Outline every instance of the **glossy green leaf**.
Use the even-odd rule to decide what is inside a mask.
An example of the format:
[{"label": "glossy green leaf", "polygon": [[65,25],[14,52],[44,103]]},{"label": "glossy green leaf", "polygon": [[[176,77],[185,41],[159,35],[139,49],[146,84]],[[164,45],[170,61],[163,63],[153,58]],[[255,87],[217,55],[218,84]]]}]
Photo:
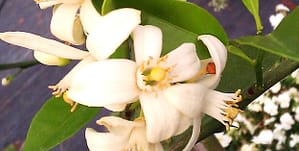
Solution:
[{"label": "glossy green leaf", "polygon": [[260,16],[259,15],[259,0],[242,0],[243,3],[249,11],[253,16],[255,20],[256,24],[257,32],[258,34],[261,33],[261,32],[263,28]]},{"label": "glossy green leaf", "polygon": [[78,131],[83,127],[100,112],[100,108],[90,108],[80,105],[79,104],[74,112],[70,112],[70,106],[64,102],[62,98],[57,98],[53,97],[48,100],[38,112],[33,119],[30,126],[25,142],[23,150],[26,151],[43,151],[48,150],[54,147],[63,141],[70,137]]},{"label": "glossy green leaf", "polygon": [[197,41],[197,36],[201,34],[211,34],[216,36],[223,42],[226,44],[228,43],[227,36],[222,27],[215,18],[211,15],[205,10],[193,4],[186,2],[174,0],[141,0],[105,0],[102,7],[102,14],[105,14],[109,12],[114,9],[127,7],[134,8],[138,9],[142,11],[142,24],[148,24],[155,25],[161,28],[163,32],[163,52],[164,54],[177,47],[184,42],[192,42],[197,44],[197,48],[198,52],[200,58],[205,58],[210,57],[205,47],[202,43]]},{"label": "glossy green leaf", "polygon": [[298,46],[299,38],[299,7],[298,7],[292,11],[289,15],[285,17],[275,31],[265,36],[252,36],[242,37],[238,39],[234,40],[236,42],[242,45],[247,45],[261,49],[261,50],[269,52],[277,55],[283,57],[291,59],[297,61],[299,61],[299,44]]}]

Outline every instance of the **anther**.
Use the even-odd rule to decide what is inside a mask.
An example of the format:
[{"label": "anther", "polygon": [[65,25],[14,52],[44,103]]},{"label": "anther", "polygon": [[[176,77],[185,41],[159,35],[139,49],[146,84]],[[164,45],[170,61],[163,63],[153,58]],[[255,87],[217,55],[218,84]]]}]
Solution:
[{"label": "anther", "polygon": [[216,67],[214,63],[212,62],[211,62],[207,64],[206,71],[208,74],[216,74]]}]

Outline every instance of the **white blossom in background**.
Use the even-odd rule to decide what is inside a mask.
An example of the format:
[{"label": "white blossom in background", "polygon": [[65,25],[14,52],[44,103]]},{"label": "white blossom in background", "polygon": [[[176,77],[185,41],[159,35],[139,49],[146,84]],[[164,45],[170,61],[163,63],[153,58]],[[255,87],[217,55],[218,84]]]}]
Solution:
[{"label": "white blossom in background", "polygon": [[296,107],[295,110],[295,116],[294,117],[297,122],[299,122],[299,107]]},{"label": "white blossom in background", "polygon": [[278,93],[280,91],[281,87],[281,83],[279,82],[277,83],[273,86],[270,88],[270,91],[273,93]]},{"label": "white blossom in background", "polygon": [[294,71],[291,75],[294,79],[295,77],[296,84],[299,84],[299,69],[298,69]]},{"label": "white blossom in background", "polygon": [[221,133],[216,133],[214,134],[215,136],[218,140],[222,147],[226,148],[231,143],[232,139],[232,137],[226,134],[223,133],[225,132],[219,132]]},{"label": "white blossom in background", "polygon": [[258,135],[259,136],[254,136],[252,140],[252,142],[254,142],[256,144],[262,144],[266,145],[267,144],[271,144],[273,140],[273,134],[272,130],[268,129],[265,129],[261,131]]},{"label": "white blossom in background", "polygon": [[253,125],[246,117],[241,114],[238,114],[235,120],[235,121],[239,123],[243,123],[249,131],[251,133],[249,134],[254,134],[255,130],[257,129],[257,125]]},{"label": "white blossom in background", "polygon": [[1,82],[2,86],[7,86],[11,83],[12,79],[10,76],[7,76],[3,78],[2,77]]},{"label": "white blossom in background", "polygon": [[269,118],[264,121],[264,125],[269,125],[275,121],[276,119],[276,117],[273,117]]},{"label": "white blossom in background", "polygon": [[253,143],[249,144],[243,144],[240,149],[240,151],[258,151],[258,149],[257,149],[255,144]]},{"label": "white blossom in background", "polygon": [[278,101],[278,103],[282,109],[289,108],[291,100],[290,93],[289,95],[288,91],[286,91],[281,93],[276,97],[271,98],[276,101],[277,103]]},{"label": "white blossom in background", "polygon": [[291,138],[289,142],[290,147],[295,147],[299,142],[299,135],[297,134],[291,134],[290,137]]},{"label": "white blossom in background", "polygon": [[259,112],[263,111],[262,105],[258,102],[252,101],[254,102],[252,102],[247,106],[248,110],[255,112]]},{"label": "white blossom in background", "polygon": [[292,126],[295,122],[291,115],[289,115],[291,114],[287,112],[283,114],[280,118],[280,123],[283,129],[285,130],[289,130],[293,127]]},{"label": "white blossom in background", "polygon": [[276,7],[276,14],[270,16],[269,20],[271,25],[274,28],[272,29],[276,29],[276,28],[282,20],[286,15],[286,13],[290,11],[289,8],[288,9],[285,5],[281,4],[278,4]]},{"label": "white blossom in background", "polygon": [[273,139],[277,140],[276,150],[277,148],[278,150],[281,149],[283,143],[284,144],[286,140],[286,132],[281,125],[277,124],[275,124],[275,129],[273,131]]},{"label": "white blossom in background", "polygon": [[268,113],[269,115],[274,116],[278,114],[278,106],[274,101],[269,98],[266,98],[264,102],[264,104],[263,108],[264,112]]}]

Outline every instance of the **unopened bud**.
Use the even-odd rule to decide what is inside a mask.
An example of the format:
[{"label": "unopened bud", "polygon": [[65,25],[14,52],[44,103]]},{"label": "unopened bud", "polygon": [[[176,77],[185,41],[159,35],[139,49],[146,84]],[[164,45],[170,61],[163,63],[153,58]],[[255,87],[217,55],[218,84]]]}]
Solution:
[{"label": "unopened bud", "polygon": [[34,56],[36,60],[43,64],[53,66],[63,66],[67,65],[70,61],[67,59],[59,57],[52,55],[47,54],[39,51],[34,51]]},{"label": "unopened bud", "polygon": [[6,86],[10,84],[13,79],[13,76],[9,75],[11,76],[7,76],[1,79],[3,80],[1,81],[2,83],[1,82],[2,86]]}]

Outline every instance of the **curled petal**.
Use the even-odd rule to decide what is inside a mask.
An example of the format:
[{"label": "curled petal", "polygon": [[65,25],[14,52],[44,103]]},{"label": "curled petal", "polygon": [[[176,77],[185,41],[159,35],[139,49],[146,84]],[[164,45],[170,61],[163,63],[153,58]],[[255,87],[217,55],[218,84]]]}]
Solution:
[{"label": "curled petal", "polygon": [[162,31],[157,27],[150,25],[142,26],[140,25],[136,27],[132,34],[132,37],[134,41],[134,47],[135,59],[138,65],[140,65],[144,61],[149,59],[149,57],[153,57],[152,58],[157,60],[160,57],[162,49]]},{"label": "curled petal", "polygon": [[201,35],[197,37],[200,40],[205,44],[208,49],[214,63],[215,63],[216,69],[216,74],[207,78],[202,79],[201,82],[202,83],[207,86],[211,88],[216,88],[217,84],[218,85],[221,74],[226,64],[227,58],[227,50],[226,48],[221,41],[214,36],[210,35]]},{"label": "curled petal", "polygon": [[50,85],[49,88],[53,90],[52,96],[53,95],[57,96],[55,97],[60,97],[66,90],[70,88],[71,82],[73,80],[73,76],[82,68],[88,64],[89,64],[96,61],[96,59],[91,56],[88,56],[79,62],[76,66],[72,68],[72,70],[65,75],[56,85]]},{"label": "curled petal", "polygon": [[84,105],[98,107],[105,107],[105,105],[127,104],[136,101],[139,93],[139,90],[136,85],[136,80],[135,76],[136,72],[136,66],[135,62],[129,60],[123,59],[110,59],[108,60],[104,60],[89,64],[83,68],[74,75],[70,89],[67,92],[67,96],[74,101]]},{"label": "curled petal", "polygon": [[89,54],[90,53],[81,50],[50,39],[44,38],[40,36],[34,34],[22,32],[3,32],[5,33],[0,33],[0,39],[8,43],[23,47],[37,51],[41,51],[41,52],[67,59],[82,59],[88,56]]},{"label": "curled petal", "polygon": [[208,90],[206,87],[199,84],[176,84],[164,90],[164,93],[167,99],[171,105],[172,105],[178,110],[190,118],[194,118],[199,116],[202,112],[205,107],[204,98],[205,95]]},{"label": "curled petal", "polygon": [[98,125],[102,125],[106,127],[109,131],[109,132],[114,133],[120,135],[127,136],[125,135],[130,135],[131,132],[134,127],[138,126],[142,126],[142,123],[138,125],[136,122],[126,120],[119,117],[111,116],[104,116],[106,117],[102,117],[99,121],[98,119],[96,122]]},{"label": "curled petal", "polygon": [[87,37],[86,46],[91,53],[99,60],[105,59],[109,57],[129,36],[134,29],[141,21],[140,16],[141,12],[139,10],[128,8],[123,8],[121,9],[115,10],[109,13],[103,17],[101,22],[95,25],[96,28],[93,28]]},{"label": "curled petal", "polygon": [[82,5],[80,9],[80,19],[83,26],[84,30],[86,33],[90,33],[95,26],[95,25],[100,24],[102,20],[102,16],[97,11],[94,7],[91,1],[92,0],[85,0]]},{"label": "curled petal", "polygon": [[39,51],[34,51],[33,54],[34,54],[34,58],[40,62],[41,63],[46,65],[55,66],[63,66],[67,65],[70,61],[67,59],[59,57],[52,55],[47,54]]},{"label": "curled petal", "polygon": [[169,103],[163,93],[142,93],[140,96],[140,100],[141,106],[143,110],[146,123],[146,131],[147,137],[149,142],[153,143],[157,143],[163,140],[167,139],[171,137],[179,134],[185,130],[190,126],[190,120],[185,117],[174,107]]},{"label": "curled petal", "polygon": [[191,151],[197,141],[198,138],[200,133],[201,119],[201,117],[198,117],[194,119],[193,122],[193,128],[191,137],[188,143],[183,150],[184,151]]},{"label": "curled petal", "polygon": [[84,43],[85,41],[85,37],[81,23],[79,18],[77,14],[78,9],[80,8],[80,4],[62,4],[55,7],[53,12],[52,21],[51,19],[50,29],[53,35],[54,35],[58,38],[64,41],[66,41],[76,45],[80,45]]},{"label": "curled petal", "polygon": [[174,83],[176,82],[180,82],[188,80],[194,76],[199,72],[200,66],[200,61],[197,55],[195,45],[191,43],[184,43],[177,48],[166,55],[166,61],[165,66],[168,67],[172,67],[170,73],[172,78],[173,77],[170,81]]}]

